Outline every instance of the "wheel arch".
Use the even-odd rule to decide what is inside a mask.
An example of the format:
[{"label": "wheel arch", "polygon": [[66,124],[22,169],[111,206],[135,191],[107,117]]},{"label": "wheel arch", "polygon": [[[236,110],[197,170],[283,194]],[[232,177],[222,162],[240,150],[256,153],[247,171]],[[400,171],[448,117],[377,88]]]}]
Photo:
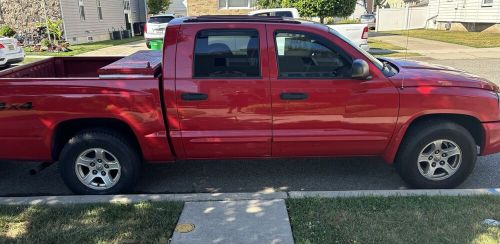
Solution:
[{"label": "wheel arch", "polygon": [[410,129],[418,124],[432,120],[446,120],[463,126],[466,130],[470,132],[475,141],[476,145],[480,147],[480,150],[483,150],[484,146],[485,138],[485,132],[480,120],[474,116],[463,114],[455,114],[438,113],[434,114],[427,114],[416,117],[409,121],[405,124],[400,127],[398,132],[394,135],[383,156],[384,160],[389,164],[393,164],[401,145],[406,138],[407,134]]},{"label": "wheel arch", "polygon": [[90,129],[100,129],[107,130],[118,133],[126,139],[137,151],[140,157],[142,158],[143,154],[138,140],[135,133],[129,125],[123,121],[115,118],[80,118],[78,119],[73,119],[60,122],[55,126],[51,144],[51,155],[54,161],[57,161],[63,148],[71,137],[82,131]]}]

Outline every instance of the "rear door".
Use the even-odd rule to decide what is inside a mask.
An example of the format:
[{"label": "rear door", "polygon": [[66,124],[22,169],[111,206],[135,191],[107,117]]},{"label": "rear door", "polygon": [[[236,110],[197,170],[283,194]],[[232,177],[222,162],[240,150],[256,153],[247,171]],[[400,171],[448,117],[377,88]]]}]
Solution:
[{"label": "rear door", "polygon": [[195,24],[182,26],[178,36],[176,71],[176,95],[182,140],[187,158],[203,158],[266,157],[271,155],[271,102],[265,24],[223,24],[211,23],[209,29],[205,25]]},{"label": "rear door", "polygon": [[373,77],[369,80],[351,79],[351,68],[353,60],[357,58],[366,58],[347,44],[326,31],[300,26],[287,29],[291,25],[268,25],[268,44],[270,52],[271,84],[273,119],[273,134],[272,157],[302,156],[377,155],[383,152],[393,132],[398,112],[399,97],[396,89],[392,84],[374,65],[370,65]]}]

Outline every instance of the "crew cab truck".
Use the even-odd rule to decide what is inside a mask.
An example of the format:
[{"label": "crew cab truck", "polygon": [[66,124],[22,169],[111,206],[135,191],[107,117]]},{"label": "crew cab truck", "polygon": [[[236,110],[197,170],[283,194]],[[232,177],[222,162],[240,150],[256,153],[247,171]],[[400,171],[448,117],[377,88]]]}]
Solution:
[{"label": "crew cab truck", "polygon": [[498,87],[485,79],[451,68],[412,61],[377,59],[323,25],[274,17],[202,16],[172,20],[167,27],[163,52],[143,51],[124,58],[110,57],[55,57],[0,72],[0,160],[59,162],[60,173],[70,189],[79,194],[111,194],[130,190],[138,178],[143,162],[155,163],[172,162],[182,159],[206,159],[363,156],[381,156],[389,165],[394,165],[401,176],[410,185],[417,188],[452,188],[463,182],[473,169],[477,156],[500,152],[500,120]]}]

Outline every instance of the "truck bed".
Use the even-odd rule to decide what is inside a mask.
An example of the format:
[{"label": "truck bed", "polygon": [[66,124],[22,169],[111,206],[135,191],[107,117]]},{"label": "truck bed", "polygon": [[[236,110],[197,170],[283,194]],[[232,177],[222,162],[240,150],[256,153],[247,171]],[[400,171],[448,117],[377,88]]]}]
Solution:
[{"label": "truck bed", "polygon": [[32,63],[20,66],[0,72],[0,78],[67,78],[90,77],[99,77],[97,72],[100,68],[105,66],[120,59],[122,57],[52,57]]},{"label": "truck bed", "polygon": [[149,51],[141,51],[126,57],[53,57],[17,67],[0,72],[0,79],[5,78],[96,78],[126,78],[149,77],[154,77],[159,74],[161,67],[161,52]]},{"label": "truck bed", "polygon": [[152,56],[148,53],[136,54],[125,58],[119,57],[53,57],[0,72],[0,140],[3,144],[0,148],[0,158],[5,159],[50,161],[54,159],[52,148],[62,148],[52,144],[61,128],[78,127],[86,123],[96,123],[100,121],[119,125],[126,125],[134,133],[141,148],[144,160],[153,162],[158,161],[168,161],[173,159],[166,137],[166,130],[161,108],[159,80],[161,52],[153,53],[157,64],[143,60]]}]

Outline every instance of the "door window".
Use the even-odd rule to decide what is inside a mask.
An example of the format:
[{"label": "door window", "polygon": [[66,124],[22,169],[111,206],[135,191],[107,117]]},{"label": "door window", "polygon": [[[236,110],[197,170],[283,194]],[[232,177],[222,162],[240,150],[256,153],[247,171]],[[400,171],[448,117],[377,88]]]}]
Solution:
[{"label": "door window", "polygon": [[305,78],[334,79],[349,78],[351,75],[351,61],[344,55],[332,48],[332,44],[327,43],[326,41],[313,35],[299,33],[277,32],[275,36],[277,59],[279,70],[279,78]]},{"label": "door window", "polygon": [[198,33],[196,38],[194,60],[194,77],[201,78],[232,77],[242,78],[251,77],[260,77],[259,50],[259,38],[257,30],[206,30]]}]

